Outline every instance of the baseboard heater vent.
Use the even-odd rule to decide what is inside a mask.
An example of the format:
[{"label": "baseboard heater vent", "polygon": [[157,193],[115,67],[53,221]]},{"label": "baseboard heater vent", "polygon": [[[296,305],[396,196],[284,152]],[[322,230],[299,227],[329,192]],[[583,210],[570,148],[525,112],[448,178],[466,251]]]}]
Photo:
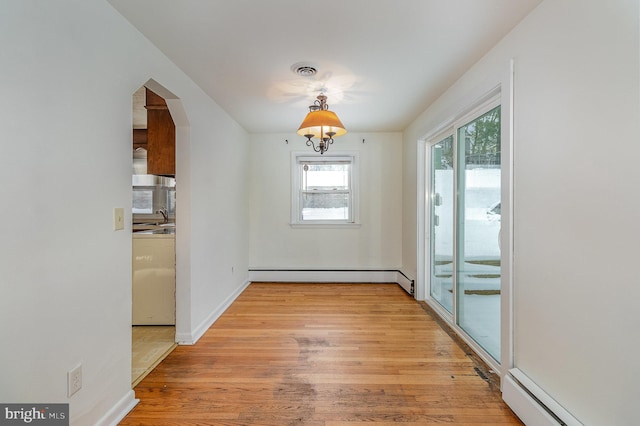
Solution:
[{"label": "baseboard heater vent", "polygon": [[396,282],[408,293],[413,296],[415,295],[415,281],[403,273],[403,272],[398,270],[395,282]]},{"label": "baseboard heater vent", "polygon": [[503,383],[503,399],[515,413],[526,425],[537,426],[583,426],[581,423],[524,374],[521,370],[515,368],[510,370]]}]

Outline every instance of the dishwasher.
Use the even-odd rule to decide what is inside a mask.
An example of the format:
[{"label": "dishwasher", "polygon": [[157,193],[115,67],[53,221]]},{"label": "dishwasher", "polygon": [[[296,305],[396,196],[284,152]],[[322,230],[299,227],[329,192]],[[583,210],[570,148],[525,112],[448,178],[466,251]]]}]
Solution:
[{"label": "dishwasher", "polygon": [[173,234],[159,234],[144,231],[133,233],[132,244],[132,325],[175,325],[175,239]]}]

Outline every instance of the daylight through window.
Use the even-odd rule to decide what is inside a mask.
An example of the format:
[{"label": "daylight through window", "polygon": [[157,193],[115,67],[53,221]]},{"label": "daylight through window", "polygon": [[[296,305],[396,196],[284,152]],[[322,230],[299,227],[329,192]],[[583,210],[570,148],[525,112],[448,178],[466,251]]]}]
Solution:
[{"label": "daylight through window", "polygon": [[294,198],[292,203],[294,210],[292,214],[294,223],[327,223],[331,224],[340,223],[354,223],[354,156],[317,157],[295,156],[294,173]]}]

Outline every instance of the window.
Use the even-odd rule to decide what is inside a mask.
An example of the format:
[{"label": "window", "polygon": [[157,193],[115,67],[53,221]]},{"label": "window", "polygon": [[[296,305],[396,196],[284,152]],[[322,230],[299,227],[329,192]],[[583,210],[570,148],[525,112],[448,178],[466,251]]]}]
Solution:
[{"label": "window", "polygon": [[149,175],[133,175],[132,200],[132,213],[139,218],[152,220],[157,214],[158,210],[163,209],[167,212],[170,217],[175,216],[175,207],[176,203],[175,190],[175,179]]},{"label": "window", "polygon": [[353,224],[357,221],[356,210],[356,176],[357,178],[355,154],[342,154],[330,156],[316,157],[294,153],[292,160],[292,225],[308,224],[321,225],[344,225]]}]

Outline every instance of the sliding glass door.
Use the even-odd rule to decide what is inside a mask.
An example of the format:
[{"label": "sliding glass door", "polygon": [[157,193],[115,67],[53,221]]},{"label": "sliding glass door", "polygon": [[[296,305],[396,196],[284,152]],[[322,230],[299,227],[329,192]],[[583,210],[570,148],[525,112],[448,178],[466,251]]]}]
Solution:
[{"label": "sliding glass door", "polygon": [[431,167],[430,196],[430,221],[431,225],[430,234],[430,296],[450,313],[453,313],[453,253],[454,242],[453,227],[454,187],[453,138],[451,134],[430,147]]},{"label": "sliding glass door", "polygon": [[430,219],[430,297],[450,313],[453,322],[495,360],[500,362],[500,305],[501,273],[500,238],[501,176],[500,145],[500,106],[494,104],[454,126],[448,136],[441,138],[429,147],[430,163]]},{"label": "sliding glass door", "polygon": [[500,159],[500,107],[497,107],[457,129],[457,179],[456,230],[457,324],[495,359],[500,361],[500,249],[499,245],[500,225],[501,176]]}]

